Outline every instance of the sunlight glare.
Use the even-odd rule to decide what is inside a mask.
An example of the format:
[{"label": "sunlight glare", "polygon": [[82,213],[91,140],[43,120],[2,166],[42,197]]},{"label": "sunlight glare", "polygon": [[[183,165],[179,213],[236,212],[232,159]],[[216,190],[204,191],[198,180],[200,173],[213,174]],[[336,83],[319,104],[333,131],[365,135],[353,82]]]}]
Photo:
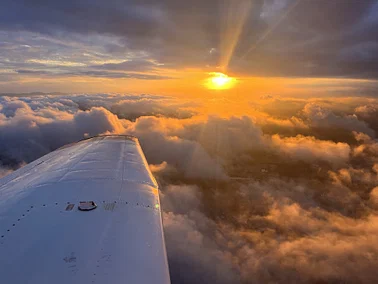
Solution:
[{"label": "sunlight glare", "polygon": [[228,75],[218,72],[213,72],[208,74],[212,76],[206,80],[206,87],[210,89],[221,90],[228,89],[232,88],[235,84],[236,83],[236,79],[228,76]]}]

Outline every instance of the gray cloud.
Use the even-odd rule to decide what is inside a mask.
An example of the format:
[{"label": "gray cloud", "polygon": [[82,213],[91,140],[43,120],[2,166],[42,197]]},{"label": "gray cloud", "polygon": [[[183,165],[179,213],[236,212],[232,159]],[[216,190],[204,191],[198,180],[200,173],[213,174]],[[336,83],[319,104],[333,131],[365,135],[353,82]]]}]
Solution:
[{"label": "gray cloud", "polygon": [[156,63],[154,63],[150,61],[144,60],[129,60],[131,61],[126,61],[119,63],[109,63],[96,66],[93,66],[93,68],[99,68],[107,70],[113,70],[132,71],[150,71],[155,70],[155,68],[159,65]]},{"label": "gray cloud", "polygon": [[32,70],[25,70],[21,69],[15,71],[21,75],[33,75],[54,77],[59,78],[64,77],[81,76],[85,76],[105,78],[126,78],[131,79],[154,80],[160,80],[173,79],[170,77],[158,75],[144,74],[124,72],[120,72],[98,71],[95,70],[91,71],[81,71],[61,72],[59,73],[55,72]]},{"label": "gray cloud", "polygon": [[[27,60],[40,60],[63,61],[85,65],[87,69],[100,68],[95,70],[87,70],[87,76],[98,76],[98,72],[103,69],[138,71],[150,71],[156,68],[148,59],[164,64],[166,68],[172,68],[185,66],[205,68],[208,64],[214,67],[218,64],[219,49],[225,39],[223,26],[228,24],[225,15],[236,11],[243,0],[238,0],[225,11],[221,1],[217,0],[192,2],[166,0],[157,2],[152,0],[136,1],[132,0],[122,1],[67,1],[63,3],[56,1],[16,1],[4,0],[0,14],[0,37],[4,43],[0,55],[0,62],[7,68],[19,70],[32,70],[36,64]],[[230,71],[246,73],[250,75],[377,78],[376,49],[378,6],[376,1],[349,1],[347,6],[343,0],[301,1],[291,10],[296,1],[253,0],[251,10],[247,18],[230,67]],[[68,66],[54,66],[54,70],[65,70]],[[113,78],[111,73],[101,74]],[[210,49],[218,51],[210,54]],[[72,67],[76,70],[80,67]],[[117,63],[111,62],[116,59]]]},{"label": "gray cloud", "polygon": [[175,101],[177,100],[167,99],[167,98],[158,100],[151,98],[142,98],[138,100],[132,99],[127,99],[121,100],[111,106],[111,111],[116,114],[121,118],[125,118],[132,119],[136,118],[140,116],[157,116],[162,115],[170,117],[179,118],[189,118],[193,116],[196,112],[195,107],[197,106],[196,103],[179,103]]}]

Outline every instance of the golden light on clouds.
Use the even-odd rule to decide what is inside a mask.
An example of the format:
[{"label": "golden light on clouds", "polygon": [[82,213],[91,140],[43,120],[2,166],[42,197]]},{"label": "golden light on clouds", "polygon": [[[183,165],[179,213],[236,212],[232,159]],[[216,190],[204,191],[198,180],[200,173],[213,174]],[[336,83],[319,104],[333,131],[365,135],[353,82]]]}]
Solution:
[{"label": "golden light on clouds", "polygon": [[236,79],[228,76],[228,75],[218,72],[212,72],[208,74],[212,76],[206,80],[205,85],[208,89],[219,90],[224,90],[232,88],[236,83],[237,81]]},{"label": "golden light on clouds", "polygon": [[80,62],[67,61],[57,60],[50,60],[34,59],[30,59],[26,61],[29,63],[34,63],[51,66],[56,66],[75,67],[81,67],[88,66],[84,63]]}]

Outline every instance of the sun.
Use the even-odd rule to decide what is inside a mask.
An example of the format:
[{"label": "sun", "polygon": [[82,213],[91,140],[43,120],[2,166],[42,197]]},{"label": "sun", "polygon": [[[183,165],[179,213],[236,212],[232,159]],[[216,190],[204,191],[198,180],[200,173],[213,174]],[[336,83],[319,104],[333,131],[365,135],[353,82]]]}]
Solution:
[{"label": "sun", "polygon": [[236,83],[236,79],[228,76],[228,75],[218,72],[212,72],[208,74],[212,76],[206,80],[205,85],[208,89],[221,90],[229,89],[233,87]]}]

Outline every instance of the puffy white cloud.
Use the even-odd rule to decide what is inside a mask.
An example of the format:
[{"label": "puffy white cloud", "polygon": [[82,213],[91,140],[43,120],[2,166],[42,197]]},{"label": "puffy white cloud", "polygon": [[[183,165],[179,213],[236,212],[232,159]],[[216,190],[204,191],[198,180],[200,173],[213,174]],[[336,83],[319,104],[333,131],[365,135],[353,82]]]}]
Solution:
[{"label": "puffy white cloud", "polygon": [[143,98],[138,100],[132,99],[123,99],[111,106],[111,111],[121,117],[131,119],[141,116],[163,116],[181,118],[187,118],[191,117],[196,113],[194,108],[196,105],[192,103],[179,103],[172,99],[162,99],[158,100],[149,98]]},{"label": "puffy white cloud", "polygon": [[[213,235],[217,230],[217,224],[212,221],[199,211],[201,204],[200,197],[201,195],[198,187],[186,185],[167,186],[161,198],[162,204],[164,208],[163,221],[170,264],[170,269],[173,279],[180,279],[180,283],[233,283],[238,282],[239,277],[233,265],[233,257],[231,253],[224,250],[217,240],[217,237]],[[185,269],[186,273],[182,270]]]},{"label": "puffy white cloud", "polygon": [[374,187],[370,193],[370,199],[373,205],[377,208],[378,208],[378,187],[375,187],[375,189]]},{"label": "puffy white cloud", "polygon": [[355,113],[362,116],[362,117],[367,118],[371,116],[372,115],[376,114],[378,111],[378,105],[376,104],[369,104],[365,105],[359,106],[355,108]]},{"label": "puffy white cloud", "polygon": [[353,115],[339,116],[335,114],[330,110],[323,107],[315,103],[309,103],[304,106],[303,112],[304,116],[308,119],[311,125],[316,127],[333,128],[338,128],[345,129],[351,131],[362,132],[374,137],[374,131],[363,121],[359,120],[357,116],[354,113]]},{"label": "puffy white cloud", "polygon": [[200,143],[175,136],[169,134],[171,128],[173,128],[179,122],[175,120],[162,121],[155,117],[140,117],[127,129],[126,133],[134,135],[139,138],[145,153],[148,158],[150,163],[157,164],[164,162],[173,165],[181,171],[185,173],[185,177],[190,178],[208,178],[212,179],[216,178],[223,179],[227,177],[219,163],[207,153]]},{"label": "puffy white cloud", "polygon": [[31,109],[29,105],[25,102],[18,100],[17,99],[13,100],[8,97],[4,97],[0,100],[1,106],[1,113],[7,117],[9,117],[14,116],[17,110],[19,109],[23,109],[27,111],[30,111]]},{"label": "puffy white cloud", "polygon": [[316,160],[320,160],[334,164],[338,164],[347,162],[349,158],[350,150],[351,150],[349,145],[345,143],[337,143],[330,141],[319,140],[314,137],[306,137],[301,135],[294,137],[288,137],[282,138],[275,134],[272,138],[272,144],[285,154],[292,158],[306,161],[310,162]]},{"label": "puffy white cloud", "polygon": [[[14,116],[8,117],[3,117],[0,122],[0,132],[4,134],[0,136],[0,149],[2,160],[9,160],[13,166],[24,161],[29,162],[61,146],[84,138],[84,134],[95,135],[105,133],[120,133],[124,131],[123,125],[114,114],[103,108],[94,108],[89,111],[77,111],[74,116],[68,113],[63,113],[49,108],[42,110],[34,111],[29,108],[16,109]],[[51,118],[54,114],[56,118]]]}]

